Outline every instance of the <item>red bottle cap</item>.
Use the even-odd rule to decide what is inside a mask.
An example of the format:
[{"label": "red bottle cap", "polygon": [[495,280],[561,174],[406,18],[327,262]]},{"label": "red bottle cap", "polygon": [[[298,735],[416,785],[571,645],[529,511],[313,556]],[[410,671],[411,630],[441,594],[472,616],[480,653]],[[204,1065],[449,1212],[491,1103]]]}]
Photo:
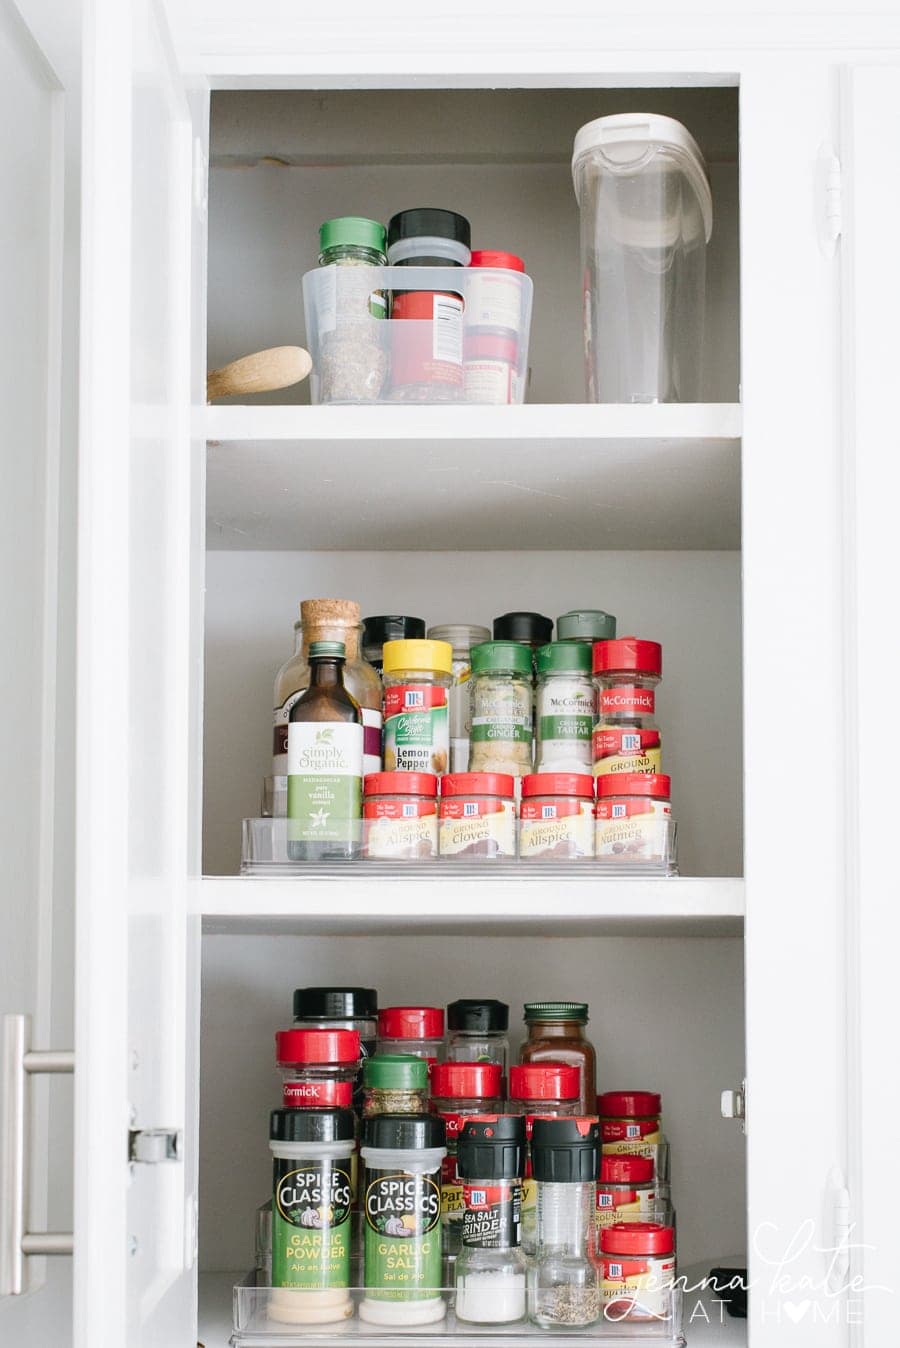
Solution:
[{"label": "red bottle cap", "polygon": [[671,795],[671,777],[665,774],[647,773],[612,773],[603,775],[597,778],[597,799],[622,796],[636,796],[669,799]]},{"label": "red bottle cap", "polygon": [[484,1062],[445,1062],[434,1064],[431,1077],[431,1093],[433,1098],[478,1098],[493,1099],[501,1097],[502,1071],[500,1064]]},{"label": "red bottle cap", "polygon": [[623,1155],[601,1156],[600,1181],[611,1183],[645,1183],[653,1180],[655,1171],[653,1160],[647,1157]]},{"label": "red bottle cap", "polygon": [[334,1064],[358,1062],[360,1056],[360,1037],[358,1031],[347,1029],[324,1030],[320,1029],[292,1029],[275,1032],[277,1066],[287,1066],[300,1063]]},{"label": "red bottle cap", "polygon": [[593,673],[616,671],[661,675],[662,667],[662,651],[659,643],[630,636],[596,641],[593,645]]},{"label": "red bottle cap", "polygon": [[459,773],[444,775],[441,779],[441,796],[446,797],[456,797],[473,795],[493,795],[510,797],[514,796],[515,786],[514,779],[511,775],[499,773]]},{"label": "red bottle cap", "polygon": [[601,1229],[599,1235],[599,1246],[601,1253],[626,1255],[665,1254],[674,1252],[674,1228],[657,1223],[633,1222],[620,1222]]},{"label": "red bottle cap", "polygon": [[577,1099],[580,1093],[580,1071],[573,1065],[546,1060],[540,1063],[531,1063],[511,1066],[509,1070],[509,1099],[524,1100],[566,1100]]},{"label": "red bottle cap", "polygon": [[379,1038],[398,1039],[442,1039],[444,1032],[444,1008],[430,1007],[409,1007],[401,1006],[381,1009],[378,1014],[378,1034]]},{"label": "red bottle cap", "polygon": [[470,267],[487,267],[512,270],[525,273],[525,262],[519,257],[507,252],[492,250],[475,250],[471,252]]},{"label": "red bottle cap", "polygon": [[527,774],[522,780],[522,797],[548,796],[559,795],[594,798],[594,778],[588,774],[554,773]]},{"label": "red bottle cap", "polygon": [[364,779],[364,795],[387,795],[391,794],[418,795],[433,797],[437,795],[437,778],[435,774],[404,771],[391,771],[368,774]]},{"label": "red bottle cap", "polygon": [[614,1091],[597,1094],[597,1107],[599,1115],[607,1117],[648,1117],[661,1114],[661,1095],[650,1091],[635,1090],[637,1091]]}]

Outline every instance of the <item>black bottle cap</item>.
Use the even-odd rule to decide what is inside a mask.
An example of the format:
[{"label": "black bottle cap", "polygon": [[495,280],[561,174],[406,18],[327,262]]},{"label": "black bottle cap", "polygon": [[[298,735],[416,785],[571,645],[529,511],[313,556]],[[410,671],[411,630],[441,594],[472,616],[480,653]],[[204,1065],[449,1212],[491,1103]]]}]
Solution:
[{"label": "black bottle cap", "polygon": [[444,1120],[433,1114],[380,1114],[363,1119],[362,1146],[393,1150],[413,1150],[444,1147],[446,1143],[446,1130]]},{"label": "black bottle cap", "polygon": [[509,1008],[507,1004],[493,999],[460,999],[447,1006],[447,1024],[449,1029],[478,1033],[501,1032],[507,1030],[509,1021]]},{"label": "black bottle cap", "polygon": [[507,1115],[483,1116],[465,1121],[457,1141],[457,1172],[461,1179],[510,1179],[523,1177],[525,1160],[525,1120],[523,1115]]},{"label": "black bottle cap", "polygon": [[295,1019],[372,1019],[377,1017],[377,991],[371,988],[351,987],[345,988],[323,987],[297,988],[293,995],[293,1014]]},{"label": "black bottle cap", "polygon": [[600,1122],[594,1117],[560,1118],[545,1118],[535,1117],[531,1142],[531,1155],[534,1178],[539,1181],[570,1183],[594,1181],[597,1177],[600,1152]]},{"label": "black bottle cap", "polygon": [[502,615],[493,620],[493,640],[508,640],[537,645],[543,645],[551,641],[553,630],[553,620],[534,612],[517,612]]},{"label": "black bottle cap", "polygon": [[414,208],[396,213],[389,221],[387,237],[388,247],[402,239],[420,237],[437,237],[450,239],[462,244],[467,248],[471,248],[471,229],[469,221],[461,214],[442,208]]},{"label": "black bottle cap", "polygon": [[324,1143],[354,1140],[356,1117],[353,1110],[345,1108],[323,1109],[280,1109],[270,1112],[270,1140],[288,1143]]},{"label": "black bottle cap", "polygon": [[402,615],[379,615],[363,618],[363,645],[383,645],[386,641],[409,639],[424,639],[426,634],[426,622],[420,618]]}]

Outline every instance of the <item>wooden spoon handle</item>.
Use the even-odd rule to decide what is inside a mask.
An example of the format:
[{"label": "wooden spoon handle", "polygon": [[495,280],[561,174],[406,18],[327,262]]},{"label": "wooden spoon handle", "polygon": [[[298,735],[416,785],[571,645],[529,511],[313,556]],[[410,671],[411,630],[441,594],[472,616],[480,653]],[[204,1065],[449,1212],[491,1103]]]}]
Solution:
[{"label": "wooden spoon handle", "polygon": [[207,401],[226,396],[256,393],[280,389],[301,381],[309,375],[312,363],[309,353],[298,346],[281,346],[249,354],[207,374]]}]

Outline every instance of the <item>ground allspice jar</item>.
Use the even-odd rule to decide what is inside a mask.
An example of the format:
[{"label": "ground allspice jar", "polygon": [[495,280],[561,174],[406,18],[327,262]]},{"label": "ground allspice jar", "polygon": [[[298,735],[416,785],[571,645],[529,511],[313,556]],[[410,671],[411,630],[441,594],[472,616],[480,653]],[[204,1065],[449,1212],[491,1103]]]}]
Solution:
[{"label": "ground allspice jar", "polygon": [[438,780],[435,774],[393,771],[370,774],[364,778],[362,856],[369,859],[414,861],[434,859],[438,853],[438,807],[437,800]]},{"label": "ground allspice jar", "polygon": [[519,854],[521,858],[555,861],[589,858],[594,856],[594,778],[587,773],[536,773],[523,777],[519,832]]},{"label": "ground allspice jar", "polygon": [[671,1226],[653,1222],[625,1221],[600,1230],[597,1272],[605,1319],[614,1323],[636,1320],[653,1322],[659,1326],[673,1315],[673,1285],[676,1271],[675,1234]]},{"label": "ground allspice jar", "polygon": [[594,1048],[585,1035],[585,1026],[588,1021],[588,1004],[573,1002],[538,1002],[524,1005],[524,1018],[529,1036],[520,1049],[521,1063],[555,1061],[564,1062],[579,1068],[579,1115],[593,1116],[596,1102],[596,1060]]},{"label": "ground allspice jar", "polygon": [[659,643],[627,636],[594,643],[592,661],[595,694],[593,740],[593,770],[595,776],[616,773],[661,772],[661,739],[655,716],[656,689],[661,679],[662,653]]}]

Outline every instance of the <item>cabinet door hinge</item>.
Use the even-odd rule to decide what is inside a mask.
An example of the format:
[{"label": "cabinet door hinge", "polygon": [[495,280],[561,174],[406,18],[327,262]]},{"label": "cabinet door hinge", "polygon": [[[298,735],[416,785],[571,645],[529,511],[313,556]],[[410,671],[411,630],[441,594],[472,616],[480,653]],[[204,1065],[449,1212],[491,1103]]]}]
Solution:
[{"label": "cabinet door hinge", "polygon": [[817,163],[818,204],[817,215],[819,226],[820,245],[825,255],[830,258],[834,257],[839,239],[843,232],[842,168],[840,160],[832,145],[821,146]]},{"label": "cabinet door hinge", "polygon": [[129,1133],[129,1161],[146,1164],[157,1164],[161,1162],[181,1160],[183,1151],[183,1135],[180,1130],[170,1129],[132,1129]]},{"label": "cabinet door hinge", "polygon": [[745,1079],[739,1089],[722,1090],[721,1094],[720,1107],[721,1117],[728,1119],[737,1119],[741,1121],[743,1133],[747,1134],[747,1084]]}]

